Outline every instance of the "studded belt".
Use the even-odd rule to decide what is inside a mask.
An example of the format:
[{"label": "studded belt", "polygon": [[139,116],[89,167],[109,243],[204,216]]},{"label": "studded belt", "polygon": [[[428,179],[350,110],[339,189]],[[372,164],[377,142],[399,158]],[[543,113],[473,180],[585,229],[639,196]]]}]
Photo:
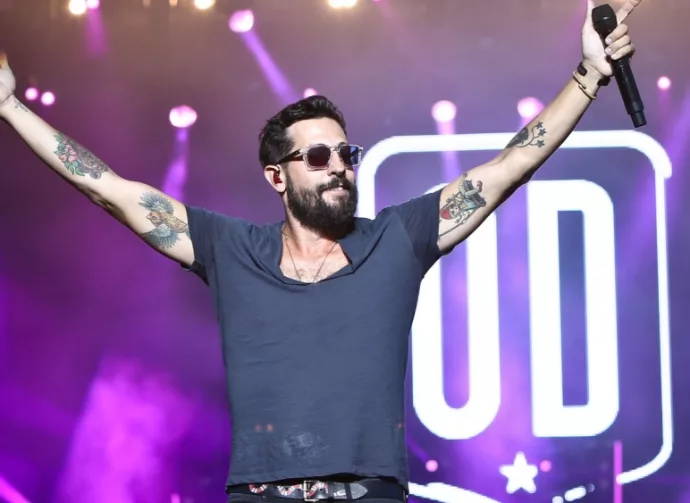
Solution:
[{"label": "studded belt", "polygon": [[396,499],[400,501],[406,501],[407,494],[404,488],[395,482],[379,479],[363,479],[352,482],[338,482],[322,480],[304,480],[298,483],[287,485],[263,484],[253,484],[229,486],[226,491],[229,494],[236,493],[260,495],[266,497],[285,498],[306,501],[337,500],[346,500],[366,498],[373,498]]}]

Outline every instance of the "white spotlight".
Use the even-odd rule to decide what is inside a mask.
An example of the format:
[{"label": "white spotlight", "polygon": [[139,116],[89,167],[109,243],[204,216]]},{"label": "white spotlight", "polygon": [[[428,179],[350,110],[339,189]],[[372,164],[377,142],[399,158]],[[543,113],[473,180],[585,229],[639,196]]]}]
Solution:
[{"label": "white spotlight", "polygon": [[456,108],[455,104],[451,102],[446,100],[442,100],[434,104],[431,111],[432,116],[434,120],[440,123],[448,123],[454,120],[456,115]]},{"label": "white spotlight", "polygon": [[68,5],[68,9],[71,14],[76,15],[82,15],[86,13],[87,9],[87,4],[86,0],[70,0]]},{"label": "white spotlight", "polygon": [[194,0],[194,4],[197,9],[201,10],[205,10],[209,9],[215,5],[215,0]]},{"label": "white spotlight", "polygon": [[328,5],[333,8],[337,9],[346,8],[352,8],[357,4],[357,0],[328,0]]}]

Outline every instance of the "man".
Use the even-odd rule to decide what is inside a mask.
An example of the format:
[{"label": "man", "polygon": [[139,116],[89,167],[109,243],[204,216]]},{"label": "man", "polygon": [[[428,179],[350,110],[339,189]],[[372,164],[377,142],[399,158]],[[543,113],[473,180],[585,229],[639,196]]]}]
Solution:
[{"label": "man", "polygon": [[[403,391],[409,334],[421,279],[440,257],[470,235],[498,205],[533,175],[575,127],[605,79],[613,73],[606,55],[615,60],[634,53],[625,25],[620,25],[604,45],[591,25],[591,2],[583,32],[583,61],[557,98],[493,160],[471,170],[439,191],[382,210],[374,220],[354,218],[357,199],[354,170],[363,155],[361,147],[348,143],[344,118],[333,104],[319,95],[289,106],[267,122],[260,136],[260,159],[266,179],[285,204],[285,221],[263,227],[182,203],[148,186],[119,177],[99,159],[32,113],[14,96],[15,81],[5,59],[0,70],[0,116],[12,126],[46,164],[160,252],[198,274],[210,285],[221,328],[232,418],[232,463],[226,486],[232,500],[383,499],[405,501],[408,481],[405,444]],[[620,23],[642,0],[628,0],[617,13]]]}]

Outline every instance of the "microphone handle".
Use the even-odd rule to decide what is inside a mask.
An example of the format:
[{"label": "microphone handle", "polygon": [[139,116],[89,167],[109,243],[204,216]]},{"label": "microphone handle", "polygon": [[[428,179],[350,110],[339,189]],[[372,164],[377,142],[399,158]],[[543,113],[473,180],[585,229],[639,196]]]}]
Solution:
[{"label": "microphone handle", "polygon": [[616,80],[624,102],[627,112],[631,117],[633,123],[636,128],[644,126],[647,123],[644,112],[644,105],[637,86],[630,63],[630,57],[625,57],[611,62]]}]

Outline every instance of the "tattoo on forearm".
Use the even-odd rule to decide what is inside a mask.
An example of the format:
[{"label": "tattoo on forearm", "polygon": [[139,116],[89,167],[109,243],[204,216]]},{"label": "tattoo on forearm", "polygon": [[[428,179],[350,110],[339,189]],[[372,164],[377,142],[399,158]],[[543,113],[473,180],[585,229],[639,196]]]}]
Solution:
[{"label": "tattoo on forearm", "polygon": [[107,165],[78,143],[65,135],[58,133],[53,137],[59,142],[55,153],[63,164],[73,175],[85,177],[87,175],[93,179],[100,179],[103,173],[110,171],[110,169]]},{"label": "tattoo on forearm", "polygon": [[20,109],[25,112],[26,112],[30,111],[28,109],[18,98],[14,97],[15,107],[16,108]]},{"label": "tattoo on forearm", "polygon": [[146,192],[141,197],[140,205],[147,209],[149,212],[146,218],[154,225],[155,229],[139,235],[149,244],[159,249],[167,249],[172,247],[178,242],[181,233],[190,237],[188,224],[173,215],[174,211],[173,204],[161,194],[154,192]]},{"label": "tattoo on forearm", "polygon": [[480,194],[484,185],[478,180],[475,187],[472,181],[467,178],[467,174],[463,174],[458,185],[458,191],[449,197],[444,205],[440,210],[440,224],[445,220],[453,221],[454,226],[442,232],[438,237],[441,237],[467,222],[471,215],[486,204],[485,200]]},{"label": "tattoo on forearm", "polygon": [[508,144],[506,148],[511,148],[515,147],[522,148],[531,146],[535,146],[541,148],[545,146],[545,137],[547,132],[544,126],[543,122],[539,121],[538,123],[530,128],[529,127],[525,127],[513,137],[513,138]]}]

